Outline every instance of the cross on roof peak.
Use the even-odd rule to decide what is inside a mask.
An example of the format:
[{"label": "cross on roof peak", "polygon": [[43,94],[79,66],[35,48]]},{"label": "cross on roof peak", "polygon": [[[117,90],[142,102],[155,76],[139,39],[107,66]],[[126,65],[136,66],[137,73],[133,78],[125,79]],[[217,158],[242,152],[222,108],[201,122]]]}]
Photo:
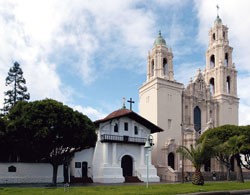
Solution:
[{"label": "cross on roof peak", "polygon": [[132,100],[132,98],[129,99],[131,100],[126,101],[130,103],[130,110],[132,110],[132,104],[136,102]]}]

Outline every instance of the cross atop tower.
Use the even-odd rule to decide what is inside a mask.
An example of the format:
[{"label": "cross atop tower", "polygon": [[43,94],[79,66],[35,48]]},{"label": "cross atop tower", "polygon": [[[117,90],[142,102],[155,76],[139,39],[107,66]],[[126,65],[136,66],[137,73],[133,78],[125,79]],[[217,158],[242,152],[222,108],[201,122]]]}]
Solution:
[{"label": "cross atop tower", "polygon": [[217,18],[219,15],[219,8],[218,4],[216,5],[217,11]]}]

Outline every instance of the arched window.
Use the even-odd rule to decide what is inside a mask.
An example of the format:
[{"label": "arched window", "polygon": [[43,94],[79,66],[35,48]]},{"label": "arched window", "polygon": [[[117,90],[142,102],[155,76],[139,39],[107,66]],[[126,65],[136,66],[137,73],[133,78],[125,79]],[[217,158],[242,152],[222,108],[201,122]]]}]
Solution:
[{"label": "arched window", "polygon": [[136,126],[134,126],[134,134],[137,135],[138,135],[138,127]]},{"label": "arched window", "polygon": [[15,166],[12,166],[8,167],[8,172],[16,172],[16,167]]},{"label": "arched window", "polygon": [[154,75],[154,60],[152,60],[151,63],[151,71],[153,77]]},{"label": "arched window", "polygon": [[118,132],[118,125],[117,122],[114,126],[114,132]]},{"label": "arched window", "polygon": [[169,153],[168,158],[168,166],[169,166],[173,169],[175,169],[175,165],[174,167],[175,164],[174,159],[174,154],[173,153]]},{"label": "arched window", "polygon": [[194,110],[194,128],[198,133],[201,129],[201,112],[199,107],[197,105]]},{"label": "arched window", "polygon": [[225,53],[225,66],[228,66],[228,53]]},{"label": "arched window", "polygon": [[213,33],[212,37],[213,35],[213,40],[217,39],[215,37],[215,33]]},{"label": "arched window", "polygon": [[213,55],[211,55],[210,60],[210,65],[211,69],[215,67],[215,56]]},{"label": "arched window", "polygon": [[223,39],[225,39],[225,32],[223,30]]},{"label": "arched window", "polygon": [[227,82],[226,80],[227,84],[227,93],[230,93],[230,76],[227,76]]},{"label": "arched window", "polygon": [[215,89],[214,78],[211,78],[209,84],[210,82],[210,91],[213,95],[215,93]]},{"label": "arched window", "polygon": [[168,74],[167,73],[167,59],[165,58],[163,58],[163,67],[164,75]]},{"label": "arched window", "polygon": [[212,118],[212,113],[213,113],[211,109],[210,111],[210,118]]}]

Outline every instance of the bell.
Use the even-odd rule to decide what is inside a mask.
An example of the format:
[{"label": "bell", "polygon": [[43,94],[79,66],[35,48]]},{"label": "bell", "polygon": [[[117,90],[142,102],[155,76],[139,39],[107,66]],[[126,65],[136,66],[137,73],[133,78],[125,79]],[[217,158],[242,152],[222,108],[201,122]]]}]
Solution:
[{"label": "bell", "polygon": [[147,139],[145,144],[144,148],[151,148],[151,143],[150,145],[149,139]]}]

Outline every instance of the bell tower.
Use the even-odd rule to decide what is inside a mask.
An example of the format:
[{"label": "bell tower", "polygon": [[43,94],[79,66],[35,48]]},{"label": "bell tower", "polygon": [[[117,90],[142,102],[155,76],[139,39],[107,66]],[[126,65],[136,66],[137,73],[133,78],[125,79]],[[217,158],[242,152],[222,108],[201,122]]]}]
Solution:
[{"label": "bell tower", "polygon": [[217,102],[217,106],[216,110],[218,113],[217,117],[215,120],[216,126],[220,126],[226,124],[231,124],[238,125],[238,108],[239,100],[237,96],[237,70],[235,69],[235,65],[232,60],[232,54],[233,48],[229,45],[228,34],[228,27],[223,24],[221,19],[218,14],[213,26],[209,32],[209,42],[208,49],[206,52],[206,67],[204,72],[204,76],[207,84],[209,85],[213,100],[214,98]]},{"label": "bell tower", "polygon": [[158,77],[173,81],[174,80],[173,69],[173,55],[171,49],[169,49],[167,48],[165,39],[161,36],[161,32],[159,30],[159,34],[157,38],[154,42],[154,46],[151,52],[149,50],[147,61],[148,59],[148,66],[147,77],[147,81],[148,81],[154,78]]},{"label": "bell tower", "polygon": [[[166,148],[169,144],[176,145],[181,145],[181,127],[182,97],[182,92],[184,88],[183,84],[179,83],[174,80],[173,65],[173,55],[171,49],[168,48],[165,40],[162,36],[160,31],[158,36],[154,42],[152,50],[148,52],[147,63],[147,79],[145,83],[140,87],[139,92],[139,111],[141,115],[164,130],[164,132],[159,133],[152,135],[154,136],[155,146],[152,152],[152,157],[153,163],[156,167],[161,166],[167,166],[166,157]],[[173,152],[174,158],[178,163],[178,154],[177,156],[174,149]],[[178,169],[177,163],[175,169]]]}]

